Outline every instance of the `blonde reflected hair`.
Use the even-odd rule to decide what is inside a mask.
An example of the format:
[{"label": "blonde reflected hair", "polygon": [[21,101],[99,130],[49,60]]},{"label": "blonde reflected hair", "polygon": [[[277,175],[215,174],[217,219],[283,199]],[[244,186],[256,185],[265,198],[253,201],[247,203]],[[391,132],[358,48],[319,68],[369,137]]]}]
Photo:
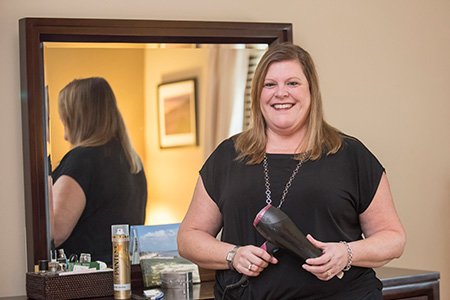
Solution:
[{"label": "blonde reflected hair", "polygon": [[135,174],[142,170],[142,164],[129,139],[123,119],[118,109],[115,96],[110,85],[104,78],[98,77],[93,77],[89,78],[79,79],[74,80],[64,87],[59,93],[58,104],[59,113],[62,121],[65,127],[66,137],[72,146],[89,147],[103,145],[113,139],[117,139],[120,143],[125,153],[126,158],[130,166],[131,173]]},{"label": "blonde reflected hair", "polygon": [[336,153],[340,148],[342,144],[342,137],[340,131],[331,126],[324,120],[321,95],[319,87],[318,77],[314,63],[309,53],[300,47],[289,43],[282,43],[271,46],[268,50],[262,57],[256,69],[252,84],[251,98],[252,104],[252,126],[241,134],[236,137],[235,146],[238,153],[238,160],[246,160],[247,164],[256,164],[261,162],[264,158],[267,140],[266,131],[266,124],[260,106],[260,98],[267,72],[272,63],[278,62],[295,60],[299,62],[308,81],[311,98],[311,105],[308,120],[308,128],[305,141],[300,141],[297,149],[303,153],[295,156],[296,159],[305,159],[304,153],[307,153],[307,159],[314,160],[319,158],[324,154],[328,155]]}]

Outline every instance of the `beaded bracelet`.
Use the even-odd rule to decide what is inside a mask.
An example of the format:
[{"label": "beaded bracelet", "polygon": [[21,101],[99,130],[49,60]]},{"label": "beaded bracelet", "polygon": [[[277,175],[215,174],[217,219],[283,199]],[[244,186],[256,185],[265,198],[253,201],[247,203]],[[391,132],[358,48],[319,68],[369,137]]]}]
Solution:
[{"label": "beaded bracelet", "polygon": [[347,264],[344,268],[343,271],[347,271],[350,270],[352,262],[353,255],[352,250],[349,245],[346,241],[341,241],[339,242],[343,244],[347,247],[348,259]]}]

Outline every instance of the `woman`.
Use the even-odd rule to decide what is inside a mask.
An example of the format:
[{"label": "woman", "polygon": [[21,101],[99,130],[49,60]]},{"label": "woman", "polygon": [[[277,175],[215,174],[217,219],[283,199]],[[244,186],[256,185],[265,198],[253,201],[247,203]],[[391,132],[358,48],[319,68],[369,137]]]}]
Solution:
[{"label": "woman", "polygon": [[[215,299],[382,299],[382,285],[372,268],[381,266],[402,254],[405,243],[405,232],[396,213],[384,168],[361,142],[340,132],[324,121],[317,74],[311,56],[300,47],[290,44],[280,44],[271,47],[262,58],[257,68],[252,88],[253,128],[222,142],[204,164],[188,211],[180,227],[178,241],[179,253],[204,268],[217,270],[216,274]],[[259,246],[265,241],[252,225],[255,216],[268,203],[280,207],[307,236],[308,240],[323,253],[319,257],[303,260],[282,249],[272,256]],[[226,287],[238,281],[243,275],[250,277],[248,284],[231,289]],[[214,238],[222,228],[221,241]]]},{"label": "woman", "polygon": [[141,161],[131,145],[122,117],[118,109],[113,91],[105,79],[93,77],[73,81],[61,90],[59,97],[59,112],[65,131],[64,138],[72,145],[72,149],[66,154],[52,174],[54,184],[52,190],[53,195],[52,232],[55,246],[64,249],[66,254],[90,253],[93,260],[99,260],[110,263],[112,254],[111,239],[111,224],[143,224],[145,219],[145,210],[147,198],[146,180]]}]

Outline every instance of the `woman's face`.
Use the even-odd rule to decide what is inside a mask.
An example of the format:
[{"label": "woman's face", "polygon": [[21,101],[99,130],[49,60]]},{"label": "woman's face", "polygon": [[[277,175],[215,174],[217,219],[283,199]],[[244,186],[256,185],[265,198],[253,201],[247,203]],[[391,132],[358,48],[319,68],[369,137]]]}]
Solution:
[{"label": "woman's face", "polygon": [[300,64],[297,60],[289,60],[287,61],[275,62],[270,65],[264,81],[260,99],[260,106],[267,126],[268,134],[274,133],[282,136],[297,134],[301,133],[305,134],[307,129],[307,120],[310,109],[311,100],[308,82]]}]

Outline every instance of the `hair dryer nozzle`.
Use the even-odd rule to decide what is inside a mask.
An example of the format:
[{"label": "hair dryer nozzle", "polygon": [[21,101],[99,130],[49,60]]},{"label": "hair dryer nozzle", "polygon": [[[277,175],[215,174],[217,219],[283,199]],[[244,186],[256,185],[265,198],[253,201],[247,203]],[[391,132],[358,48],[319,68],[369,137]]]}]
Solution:
[{"label": "hair dryer nozzle", "polygon": [[256,227],[259,222],[260,222],[261,218],[265,215],[266,211],[270,209],[273,206],[269,204],[267,205],[262,209],[260,211],[255,218],[253,222],[253,226]]}]

